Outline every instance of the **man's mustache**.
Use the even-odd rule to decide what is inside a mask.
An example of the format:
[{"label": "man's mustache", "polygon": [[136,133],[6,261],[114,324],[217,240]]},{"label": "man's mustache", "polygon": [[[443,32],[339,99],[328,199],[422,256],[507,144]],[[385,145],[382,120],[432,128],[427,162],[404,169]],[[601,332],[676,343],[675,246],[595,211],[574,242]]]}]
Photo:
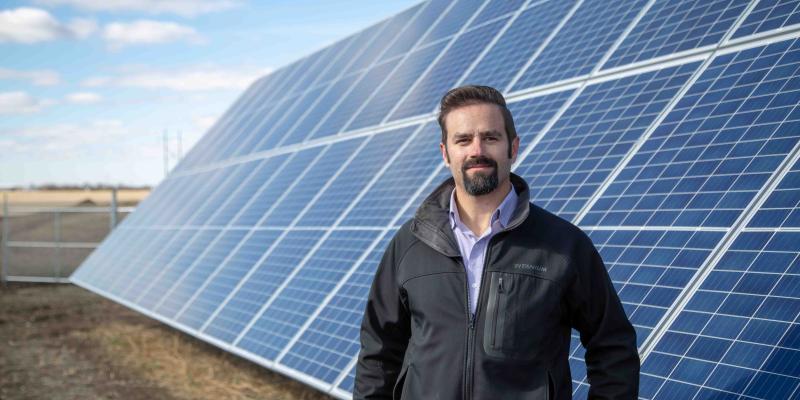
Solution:
[{"label": "man's mustache", "polygon": [[462,170],[466,170],[473,167],[477,165],[488,165],[494,168],[497,168],[497,162],[489,157],[481,156],[477,157],[468,159],[464,162],[462,166]]}]

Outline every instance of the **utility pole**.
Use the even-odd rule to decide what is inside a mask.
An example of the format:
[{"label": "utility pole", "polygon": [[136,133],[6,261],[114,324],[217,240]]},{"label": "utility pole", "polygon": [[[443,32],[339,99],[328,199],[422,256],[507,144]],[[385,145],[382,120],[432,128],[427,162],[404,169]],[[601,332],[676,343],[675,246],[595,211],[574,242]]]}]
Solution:
[{"label": "utility pole", "polygon": [[182,131],[180,130],[178,131],[177,142],[177,161],[179,162],[182,158]]},{"label": "utility pole", "polygon": [[164,129],[163,134],[163,154],[164,160],[163,158],[164,168],[164,177],[168,176],[169,170],[169,157],[168,138],[168,134],[166,129]]}]

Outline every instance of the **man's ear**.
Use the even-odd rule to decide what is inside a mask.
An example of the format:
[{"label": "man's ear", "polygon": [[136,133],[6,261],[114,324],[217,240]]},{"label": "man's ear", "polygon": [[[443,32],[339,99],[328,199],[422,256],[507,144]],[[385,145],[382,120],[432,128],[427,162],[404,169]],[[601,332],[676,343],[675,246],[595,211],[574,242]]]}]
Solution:
[{"label": "man's ear", "polygon": [[445,166],[449,168],[449,156],[447,152],[447,148],[446,144],[442,143],[440,143],[440,149]]},{"label": "man's ear", "polygon": [[517,154],[518,156],[519,144],[519,135],[512,140],[511,147],[511,162],[512,164],[516,162]]}]

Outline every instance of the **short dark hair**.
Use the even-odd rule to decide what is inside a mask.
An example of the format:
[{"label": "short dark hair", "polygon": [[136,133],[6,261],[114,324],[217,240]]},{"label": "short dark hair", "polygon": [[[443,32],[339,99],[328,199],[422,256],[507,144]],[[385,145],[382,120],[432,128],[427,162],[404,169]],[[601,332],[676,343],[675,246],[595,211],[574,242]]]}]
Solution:
[{"label": "short dark hair", "polygon": [[512,115],[506,104],[504,97],[497,89],[488,86],[472,85],[464,85],[450,90],[441,98],[439,112],[438,121],[441,131],[441,143],[447,145],[447,133],[445,125],[445,118],[449,112],[460,107],[476,104],[488,103],[498,106],[501,111],[509,144],[509,157],[511,157],[511,143],[517,135]]}]

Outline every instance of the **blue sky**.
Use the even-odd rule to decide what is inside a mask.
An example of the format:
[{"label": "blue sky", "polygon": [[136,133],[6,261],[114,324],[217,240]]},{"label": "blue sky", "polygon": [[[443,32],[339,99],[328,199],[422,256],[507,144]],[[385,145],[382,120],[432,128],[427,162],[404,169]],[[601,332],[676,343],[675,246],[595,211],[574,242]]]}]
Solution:
[{"label": "blue sky", "polygon": [[176,151],[175,137],[182,132],[184,154],[254,79],[417,3],[405,0],[287,1],[191,0],[34,0],[4,2],[0,7],[0,187],[50,183],[63,184],[100,183],[137,185],[158,183],[163,177],[162,132],[170,134],[172,152]]}]

